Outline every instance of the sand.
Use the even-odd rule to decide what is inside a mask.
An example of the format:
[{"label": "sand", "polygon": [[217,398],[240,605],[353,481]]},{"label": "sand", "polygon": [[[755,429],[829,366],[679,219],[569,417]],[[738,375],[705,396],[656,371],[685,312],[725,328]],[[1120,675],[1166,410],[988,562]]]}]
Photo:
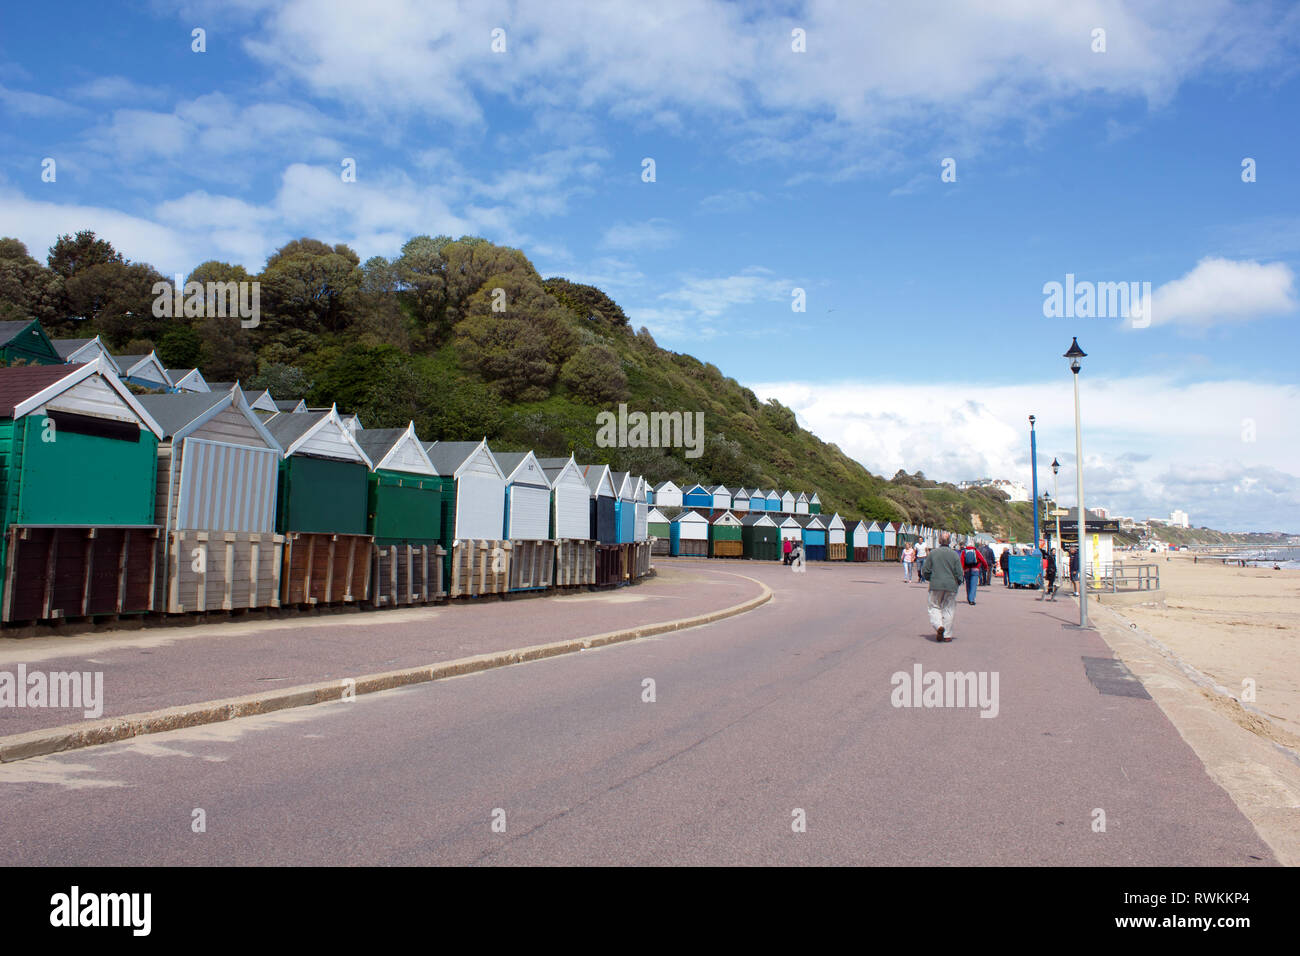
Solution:
[{"label": "sand", "polygon": [[[1271,720],[1260,719],[1253,732],[1300,751],[1300,570],[1228,567],[1207,560],[1194,563],[1191,554],[1155,555],[1148,554],[1121,556],[1127,563],[1157,563],[1165,606],[1112,607],[1114,611],[1151,635],[1180,659],[1242,701]],[[1247,678],[1255,682],[1255,699],[1252,704],[1243,694]]]}]

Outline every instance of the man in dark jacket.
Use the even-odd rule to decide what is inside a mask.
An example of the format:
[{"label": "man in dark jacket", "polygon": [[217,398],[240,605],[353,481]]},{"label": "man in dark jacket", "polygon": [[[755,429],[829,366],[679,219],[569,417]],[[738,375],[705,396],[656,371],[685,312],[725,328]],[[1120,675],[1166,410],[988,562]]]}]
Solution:
[{"label": "man in dark jacket", "polygon": [[973,543],[969,543],[960,551],[961,567],[964,572],[968,604],[975,605],[977,590],[983,571],[987,566],[987,562],[979,549]]},{"label": "man in dark jacket", "polygon": [[999,558],[999,565],[1001,570],[1004,583],[1004,587],[1010,587],[1009,578],[1010,548],[1004,548]]},{"label": "man in dark jacket", "polygon": [[1055,553],[1054,549],[1047,549],[1045,553],[1045,566],[1044,571],[1045,585],[1043,593],[1039,600],[1046,600],[1055,601],[1057,569]]},{"label": "man in dark jacket", "polygon": [[980,551],[986,562],[985,566],[981,570],[981,586],[989,586],[991,583],[992,567],[995,560],[995,556],[990,546],[986,543],[980,547]]},{"label": "man in dark jacket", "polygon": [[1069,566],[1069,571],[1073,594],[1078,595],[1079,568],[1080,564],[1079,559],[1079,549],[1076,547],[1070,551]]},{"label": "man in dark jacket", "polygon": [[935,628],[938,642],[951,642],[957,590],[961,587],[962,571],[959,556],[949,546],[951,538],[949,532],[942,532],[939,537],[939,546],[929,552],[923,564],[921,574],[923,579],[929,581],[928,610],[931,626]]}]

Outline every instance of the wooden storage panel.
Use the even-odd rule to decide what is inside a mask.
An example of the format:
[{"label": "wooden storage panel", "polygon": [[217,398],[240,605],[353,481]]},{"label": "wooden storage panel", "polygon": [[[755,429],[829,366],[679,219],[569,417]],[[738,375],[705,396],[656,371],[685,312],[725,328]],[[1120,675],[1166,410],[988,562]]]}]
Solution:
[{"label": "wooden storage panel", "polygon": [[512,556],[512,542],[503,540],[467,539],[454,542],[451,558],[451,571],[448,589],[449,597],[475,596],[503,593],[508,589]]},{"label": "wooden storage panel", "polygon": [[870,547],[855,547],[853,553],[853,560],[856,562],[865,562],[870,560]]},{"label": "wooden storage panel", "polygon": [[652,539],[652,553],[656,555],[669,555],[671,552],[671,541],[667,535],[662,537],[656,537]]},{"label": "wooden storage panel", "polygon": [[847,547],[845,543],[827,544],[826,560],[837,561],[841,561],[846,560]]},{"label": "wooden storage panel", "polygon": [[713,543],[713,557],[729,558],[732,557],[741,557],[743,552],[743,545],[741,540],[715,540]]},{"label": "wooden storage panel", "polygon": [[154,592],[157,569],[156,547],[159,530],[156,526],[113,527],[11,525],[8,532],[3,604],[3,621],[32,621],[111,614],[144,613],[154,610]]},{"label": "wooden storage panel", "polygon": [[565,587],[595,584],[596,576],[596,542],[586,539],[566,539],[557,542],[556,559],[555,586]]},{"label": "wooden storage panel", "polygon": [[652,548],[650,542],[639,542],[633,546],[634,551],[633,578],[639,578],[649,574],[651,561]]},{"label": "wooden storage panel", "polygon": [[901,560],[901,550],[898,546],[892,545],[883,547],[883,559],[887,561],[897,561]]},{"label": "wooden storage panel", "polygon": [[554,576],[556,553],[556,542],[548,540],[519,540],[511,542],[512,548],[509,579],[509,591],[544,589],[551,587]]},{"label": "wooden storage panel", "polygon": [[678,552],[679,556],[707,556],[708,548],[708,541],[704,539],[684,539],[679,539],[679,545]]},{"label": "wooden storage panel", "polygon": [[171,558],[162,599],[157,604],[165,613],[176,613],[279,607],[283,536],[269,533],[202,531],[174,531],[169,534],[168,549]]},{"label": "wooden storage panel", "polygon": [[608,586],[620,584],[623,579],[623,547],[615,544],[601,544],[596,547],[596,561],[595,586]]},{"label": "wooden storage panel", "polygon": [[386,607],[426,603],[444,596],[442,577],[444,550],[434,542],[406,542],[390,544],[375,544],[373,548],[373,564],[369,602],[378,607]]},{"label": "wooden storage panel", "polygon": [[370,535],[288,532],[284,537],[281,583],[281,604],[287,605],[364,601],[369,593],[372,539]]}]

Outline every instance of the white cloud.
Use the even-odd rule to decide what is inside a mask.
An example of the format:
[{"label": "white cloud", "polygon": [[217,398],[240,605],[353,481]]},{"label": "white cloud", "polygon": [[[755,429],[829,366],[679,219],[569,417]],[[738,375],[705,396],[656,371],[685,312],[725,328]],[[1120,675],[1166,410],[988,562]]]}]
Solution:
[{"label": "white cloud", "polygon": [[1242,321],[1294,312],[1298,305],[1295,295],[1294,272],[1282,262],[1263,264],[1256,261],[1236,261],[1215,257],[1205,257],[1184,276],[1159,286],[1154,292],[1150,321],[1153,326],[1162,324],[1200,326]]},{"label": "white cloud", "polygon": [[[1198,523],[1227,528],[1285,529],[1300,532],[1300,429],[1293,412],[1300,404],[1300,386],[1240,381],[1181,382],[1161,377],[1085,380],[1082,397],[1085,460],[1085,500],[1139,518],[1183,507]],[[931,383],[839,383],[773,382],[750,385],[761,398],[773,397],[797,411],[802,424],[882,476],[892,476],[899,468],[949,482],[986,476],[1030,480],[1028,414],[1037,415],[1040,491],[1051,491],[1050,463],[1054,456],[1062,462],[1060,499],[1068,505],[1074,502],[1073,392],[1066,381],[937,387]],[[1258,506],[1267,487],[1268,507]]]},{"label": "white cloud", "polygon": [[617,250],[642,250],[662,248],[672,244],[677,238],[677,231],[664,219],[651,219],[646,221],[633,223],[618,223],[606,229],[600,241],[601,246]]}]

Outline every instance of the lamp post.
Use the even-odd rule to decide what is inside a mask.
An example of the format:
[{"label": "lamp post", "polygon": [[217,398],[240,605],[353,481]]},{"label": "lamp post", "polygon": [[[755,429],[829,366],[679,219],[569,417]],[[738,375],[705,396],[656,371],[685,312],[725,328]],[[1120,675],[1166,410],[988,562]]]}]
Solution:
[{"label": "lamp post", "polygon": [[[1054,478],[1054,489],[1053,496],[1055,503],[1054,511],[1059,512],[1061,509],[1059,497],[1059,487],[1058,476],[1060,465],[1058,460],[1054,457],[1051,467]],[[1060,549],[1060,521],[1059,514],[1055,514],[1055,533],[1053,545],[1054,549],[1059,553]]]},{"label": "lamp post", "polygon": [[1037,484],[1036,449],[1035,416],[1031,414],[1028,419],[1031,429],[1031,448],[1033,519],[1033,529],[1034,553],[1038,553],[1040,539],[1039,534],[1039,522],[1038,518],[1039,502]]},{"label": "lamp post", "polygon": [[1081,367],[1080,359],[1087,354],[1078,346],[1077,337],[1073,337],[1071,348],[1062,356],[1069,359],[1069,366],[1073,374],[1075,409],[1076,443],[1077,522],[1077,543],[1079,558],[1080,587],[1079,592],[1080,628],[1087,627],[1087,573],[1085,544],[1085,508],[1084,501],[1081,429],[1079,390],[1079,374]]}]

